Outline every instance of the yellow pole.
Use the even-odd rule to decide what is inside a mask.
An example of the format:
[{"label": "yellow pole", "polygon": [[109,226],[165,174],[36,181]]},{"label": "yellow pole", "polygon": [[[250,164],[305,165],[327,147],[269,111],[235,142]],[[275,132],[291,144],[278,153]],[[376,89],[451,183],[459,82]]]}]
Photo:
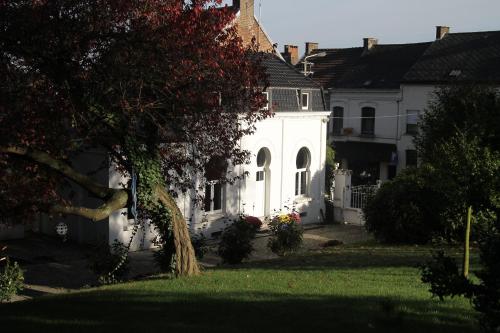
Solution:
[{"label": "yellow pole", "polygon": [[469,253],[470,247],[469,249],[470,237],[471,226],[472,210],[472,206],[469,206],[467,210],[467,221],[465,235],[464,249],[463,268],[463,276],[468,279],[469,269]]}]

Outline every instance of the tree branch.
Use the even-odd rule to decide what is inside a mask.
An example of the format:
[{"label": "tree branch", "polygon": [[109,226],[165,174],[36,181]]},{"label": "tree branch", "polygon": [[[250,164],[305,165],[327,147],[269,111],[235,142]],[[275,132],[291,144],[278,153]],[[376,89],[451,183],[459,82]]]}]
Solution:
[{"label": "tree branch", "polygon": [[98,197],[104,200],[114,195],[116,191],[100,184],[91,178],[78,172],[65,163],[60,161],[41,151],[26,148],[16,147],[4,147],[0,146],[0,153],[25,157],[44,165],[65,176],[72,180]]},{"label": "tree branch", "polygon": [[128,200],[128,194],[126,190],[114,190],[115,192],[109,200],[104,204],[97,209],[93,209],[82,207],[56,205],[50,208],[50,213],[57,213],[73,215],[81,216],[89,219],[95,222],[100,221],[108,217],[115,211],[122,208],[126,207]]},{"label": "tree branch", "polygon": [[99,221],[108,217],[116,210],[126,207],[128,200],[128,192],[123,189],[113,189],[102,185],[90,177],[78,172],[65,163],[60,161],[41,151],[26,148],[14,147],[4,147],[0,146],[0,153],[19,156],[27,158],[33,161],[46,166],[72,180],[101,199],[106,201],[103,205],[95,209],[65,205],[55,205],[49,208],[49,213],[57,213],[81,216],[89,219],[93,221]]}]

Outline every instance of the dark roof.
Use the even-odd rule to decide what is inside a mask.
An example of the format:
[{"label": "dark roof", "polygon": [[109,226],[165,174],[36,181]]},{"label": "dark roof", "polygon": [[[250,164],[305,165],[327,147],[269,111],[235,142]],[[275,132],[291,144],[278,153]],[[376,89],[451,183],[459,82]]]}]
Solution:
[{"label": "dark roof", "polygon": [[398,88],[404,76],[411,67],[430,45],[432,43],[415,43],[411,44],[398,44],[376,45],[372,47],[369,51],[364,52],[364,48],[330,49],[318,49],[312,53],[326,52],[326,56],[310,59],[314,64],[312,68],[313,73],[312,78],[326,88],[351,88],[394,89]]},{"label": "dark roof", "polygon": [[321,86],[309,78],[307,78],[293,67],[274,55],[266,52],[263,59],[263,65],[266,69],[266,74],[267,72],[270,87],[297,88],[321,89]]},{"label": "dark roof", "polygon": [[[326,56],[324,57],[311,59],[311,62],[314,63],[313,70],[314,74],[312,76],[313,80],[317,82],[325,88],[333,87],[336,86],[337,82],[349,68],[351,68],[363,52],[363,48],[358,47],[358,48],[332,49],[319,49],[313,52],[314,53],[326,52]],[[302,59],[295,67],[301,70],[303,69]]]},{"label": "dark roof", "polygon": [[435,41],[409,71],[404,78],[404,82],[421,82],[436,83],[461,82],[496,83],[500,83],[500,31],[492,31],[488,32],[456,33],[448,34],[440,40]]},{"label": "dark roof", "polygon": [[336,88],[349,88],[398,89],[403,78],[407,72],[430,45],[432,43],[415,43],[411,44],[377,45],[360,57],[353,66],[348,69],[336,84]]}]

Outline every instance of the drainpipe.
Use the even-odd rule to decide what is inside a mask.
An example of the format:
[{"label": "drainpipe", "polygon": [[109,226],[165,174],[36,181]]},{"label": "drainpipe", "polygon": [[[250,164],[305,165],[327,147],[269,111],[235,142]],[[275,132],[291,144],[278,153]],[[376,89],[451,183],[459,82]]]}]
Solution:
[{"label": "drainpipe", "polygon": [[281,153],[281,168],[280,187],[280,210],[284,209],[283,208],[283,187],[284,167],[284,144],[283,146],[284,139],[285,123],[285,119],[282,119],[282,129],[281,148],[282,146]]}]

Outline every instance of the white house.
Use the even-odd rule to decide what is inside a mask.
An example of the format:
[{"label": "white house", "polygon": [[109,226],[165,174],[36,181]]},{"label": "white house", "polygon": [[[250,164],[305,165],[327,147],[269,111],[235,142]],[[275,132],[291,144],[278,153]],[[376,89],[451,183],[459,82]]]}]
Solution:
[{"label": "white house", "polygon": [[[252,158],[249,165],[234,166],[230,171],[233,175],[243,178],[233,185],[225,184],[210,180],[205,187],[205,202],[196,204],[193,199],[195,193],[189,193],[176,199],[193,233],[202,232],[209,237],[219,234],[230,220],[242,213],[258,217],[264,220],[277,211],[295,208],[301,215],[303,223],[316,223],[322,220],[324,209],[325,176],[324,171],[327,141],[327,127],[329,112],[326,108],[322,89],[316,82],[304,76],[282,60],[281,56],[273,52],[273,44],[254,16],[254,0],[234,1],[233,7],[237,15],[236,23],[244,42],[249,43],[255,36],[260,42],[261,50],[270,51],[265,57],[263,64],[266,68],[270,86],[265,93],[268,100],[268,107],[274,112],[274,116],[257,123],[255,133],[242,139],[240,143],[242,148],[251,152]],[[129,219],[126,208],[115,212],[105,221],[94,223],[79,217],[70,217],[65,220],[69,227],[69,238],[81,243],[94,243],[105,240],[111,244],[115,239],[127,244],[134,229],[134,221]],[[146,223],[144,229],[140,229],[132,244],[131,249],[151,247],[154,233]],[[107,183],[113,188],[120,188],[126,181],[110,166],[109,170],[94,175],[102,182]],[[100,152],[89,152],[90,156],[85,156],[75,164],[83,170],[94,170],[106,157]],[[72,199],[75,204],[91,207],[97,203],[87,193],[80,193]],[[55,222],[45,220],[37,226],[42,232],[53,233]]]},{"label": "white house", "polygon": [[[205,202],[196,204],[192,199],[194,193],[179,197],[177,201],[193,233],[202,232],[209,237],[220,233],[230,220],[235,219],[241,213],[258,217],[264,220],[280,210],[286,211],[293,207],[301,214],[303,224],[322,222],[324,209],[325,177],[324,169],[326,156],[328,112],[325,107],[322,91],[318,85],[275,56],[269,54],[264,61],[269,76],[270,86],[266,92],[270,108],[274,111],[274,116],[257,123],[255,134],[243,138],[241,142],[242,148],[251,152],[252,157],[249,165],[235,166],[230,172],[243,178],[232,185],[209,181],[205,187]],[[131,222],[127,218],[127,210],[123,209],[114,213],[109,219],[108,239],[110,243],[117,239],[125,244],[130,239],[132,228]],[[152,234],[150,230],[146,230],[146,237],[141,231],[134,241],[133,248],[138,248],[143,240],[143,247],[149,247]],[[118,187],[123,178],[111,176],[110,187]]]}]

